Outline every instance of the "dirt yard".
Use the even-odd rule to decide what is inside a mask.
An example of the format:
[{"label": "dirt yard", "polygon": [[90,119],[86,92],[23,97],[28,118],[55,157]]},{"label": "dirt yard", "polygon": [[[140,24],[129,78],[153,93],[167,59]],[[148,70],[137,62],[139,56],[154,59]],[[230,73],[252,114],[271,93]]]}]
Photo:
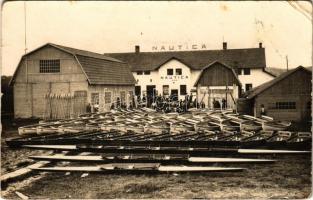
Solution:
[{"label": "dirt yard", "polygon": [[[311,155],[278,155],[273,157],[263,156],[263,158],[273,158],[279,160],[275,163],[271,164],[234,164],[226,166],[244,167],[247,168],[244,172],[220,173],[176,174],[175,173],[163,174],[90,174],[85,177],[81,177],[82,173],[73,173],[69,174],[61,173],[35,173],[32,177],[22,181],[10,183],[6,189],[2,191],[2,198],[17,199],[18,197],[15,192],[17,191],[33,199],[54,198],[90,199],[106,198],[152,198],[156,199],[161,198],[186,198],[235,199],[267,198],[278,199],[297,199],[308,198],[311,194]],[[18,165],[25,165],[31,162],[27,159],[27,155],[42,154],[42,152],[22,149],[18,150],[13,150],[6,147],[4,143],[4,138],[14,136],[14,130],[10,130],[12,133],[7,132],[2,135],[1,158],[2,174],[13,169]]]}]

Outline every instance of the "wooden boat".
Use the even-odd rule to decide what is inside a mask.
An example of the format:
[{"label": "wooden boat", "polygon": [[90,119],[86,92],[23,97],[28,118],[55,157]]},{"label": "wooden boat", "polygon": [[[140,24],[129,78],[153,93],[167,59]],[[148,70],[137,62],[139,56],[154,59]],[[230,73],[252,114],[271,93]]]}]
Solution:
[{"label": "wooden boat", "polygon": [[32,168],[30,169],[38,171],[55,172],[96,172],[119,171],[145,171],[168,172],[228,172],[241,171],[245,169],[243,168],[218,167],[202,167],[180,166],[163,166],[157,163],[153,163],[149,164],[147,163],[141,164],[143,163],[123,164],[118,164],[114,163],[116,164],[107,164],[96,166],[71,167],[46,167]]},{"label": "wooden boat", "polygon": [[86,130],[86,124],[81,122],[75,122],[73,123],[65,124],[58,126],[58,128],[57,132],[60,133],[78,133]]},{"label": "wooden boat", "polygon": [[140,123],[130,123],[132,124],[127,124],[126,127],[126,131],[131,131],[137,133],[144,133],[144,124]]},{"label": "wooden boat", "polygon": [[194,130],[194,126],[184,123],[180,122],[176,123],[174,123],[170,125],[170,129],[171,133],[172,131],[181,132],[192,131]]},{"label": "wooden boat", "polygon": [[[208,150],[208,152],[213,152],[211,153],[220,152],[230,153],[249,154],[302,154],[311,153],[311,151],[304,151],[286,150],[282,150],[262,149],[237,149],[221,148],[213,149],[213,148]],[[71,151],[75,151],[79,149],[76,145],[23,145],[23,147],[27,148],[43,150],[52,150]],[[92,149],[87,150],[83,152],[91,152]],[[115,152],[115,154],[120,155],[122,154],[119,152]],[[190,153],[194,150],[190,149]],[[117,148],[121,150],[121,147]],[[129,153],[130,152],[126,153],[129,154]],[[83,150],[85,149],[80,149]]]},{"label": "wooden boat", "polygon": [[262,146],[266,144],[266,140],[274,135],[274,131],[262,131],[262,130],[257,132],[241,131],[241,134],[245,134],[247,137],[242,139],[241,141],[241,145],[239,145],[243,148],[255,148],[259,146]]},{"label": "wooden boat", "polygon": [[281,131],[286,130],[289,126],[290,128],[291,122],[287,122],[271,121],[266,121],[262,123],[262,126],[263,130],[268,131]]},{"label": "wooden boat", "polygon": [[41,125],[36,127],[36,131],[37,135],[43,135],[47,134],[56,133],[58,132],[58,128],[57,126],[47,125]]},{"label": "wooden boat", "polygon": [[212,123],[210,122],[212,121],[206,121],[204,122],[200,122],[194,125],[195,127],[194,129],[197,131],[202,131],[207,130],[211,131],[220,130],[220,126],[216,124]]},{"label": "wooden boat", "polygon": [[21,135],[36,135],[37,133],[37,125],[30,125],[26,126],[23,126],[18,128],[18,134]]},{"label": "wooden boat", "polygon": [[128,163],[126,162],[135,163],[162,163],[162,162],[166,163],[169,161],[173,161],[177,162],[182,161],[186,163],[243,163],[264,163],[275,162],[275,160],[263,159],[235,158],[213,157],[190,157],[178,156],[180,157],[174,156],[169,156],[151,157],[147,156],[141,157],[143,156],[137,158],[131,155],[129,156],[110,156],[112,157],[104,156],[91,155],[83,156],[76,156],[54,155],[49,156],[31,156],[28,158],[35,160],[59,161],[74,162],[86,162],[109,163]]},{"label": "wooden boat", "polygon": [[294,133],[294,135],[288,140],[287,140],[286,144],[288,149],[299,149],[308,150],[312,148],[312,133],[308,132],[296,132],[298,133]]},{"label": "wooden boat", "polygon": [[169,126],[166,122],[162,121],[164,122],[159,122],[148,124],[144,127],[144,132],[147,133],[159,133],[170,132],[170,124]]},{"label": "wooden boat", "polygon": [[255,123],[258,123],[262,125],[262,129],[266,131],[282,131],[287,129],[291,126],[291,122],[276,121],[272,118],[267,116],[261,116],[261,118],[254,117],[249,115],[243,115],[244,118],[254,120]]},{"label": "wooden boat", "polygon": [[277,148],[286,147],[286,143],[288,139],[289,140],[292,136],[292,132],[288,131],[279,131],[271,137],[266,140],[266,145],[272,148]]}]

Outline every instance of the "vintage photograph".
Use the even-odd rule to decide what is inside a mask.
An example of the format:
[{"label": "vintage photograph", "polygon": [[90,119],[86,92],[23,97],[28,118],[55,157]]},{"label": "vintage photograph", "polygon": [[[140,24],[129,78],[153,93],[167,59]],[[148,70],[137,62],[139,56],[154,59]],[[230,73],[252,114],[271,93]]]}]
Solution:
[{"label": "vintage photograph", "polygon": [[1,49],[1,198],[6,199],[235,199],[311,199],[312,185],[311,163],[312,141],[312,96],[312,3],[308,1],[7,1],[2,4],[1,15],[2,44]]}]

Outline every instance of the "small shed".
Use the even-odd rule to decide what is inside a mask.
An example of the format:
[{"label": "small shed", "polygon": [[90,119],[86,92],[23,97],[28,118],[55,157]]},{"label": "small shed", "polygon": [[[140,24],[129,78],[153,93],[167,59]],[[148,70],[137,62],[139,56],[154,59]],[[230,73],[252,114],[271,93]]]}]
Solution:
[{"label": "small shed", "polygon": [[213,108],[213,102],[217,100],[221,106],[222,102],[226,102],[225,108],[234,108],[236,100],[240,95],[241,88],[241,84],[233,68],[230,67],[218,61],[215,61],[203,69],[195,83],[195,87],[197,87],[197,98],[199,103],[204,103],[206,108]]},{"label": "small shed", "polygon": [[[300,66],[282,74],[276,78],[255,88],[251,91],[249,93],[245,94],[246,98],[253,101],[253,112],[255,116],[259,116],[263,114],[270,116],[278,120],[303,121],[308,120],[311,116],[311,110],[312,72],[309,70],[301,66]],[[262,108],[264,108],[263,111],[265,113],[262,113]]]}]

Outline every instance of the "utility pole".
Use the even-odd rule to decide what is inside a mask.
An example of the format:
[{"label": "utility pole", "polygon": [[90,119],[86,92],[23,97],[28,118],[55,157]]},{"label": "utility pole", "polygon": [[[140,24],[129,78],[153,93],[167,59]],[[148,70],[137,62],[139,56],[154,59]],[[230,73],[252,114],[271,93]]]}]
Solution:
[{"label": "utility pole", "polygon": [[288,55],[286,55],[286,62],[287,72],[289,70],[288,61]]}]

